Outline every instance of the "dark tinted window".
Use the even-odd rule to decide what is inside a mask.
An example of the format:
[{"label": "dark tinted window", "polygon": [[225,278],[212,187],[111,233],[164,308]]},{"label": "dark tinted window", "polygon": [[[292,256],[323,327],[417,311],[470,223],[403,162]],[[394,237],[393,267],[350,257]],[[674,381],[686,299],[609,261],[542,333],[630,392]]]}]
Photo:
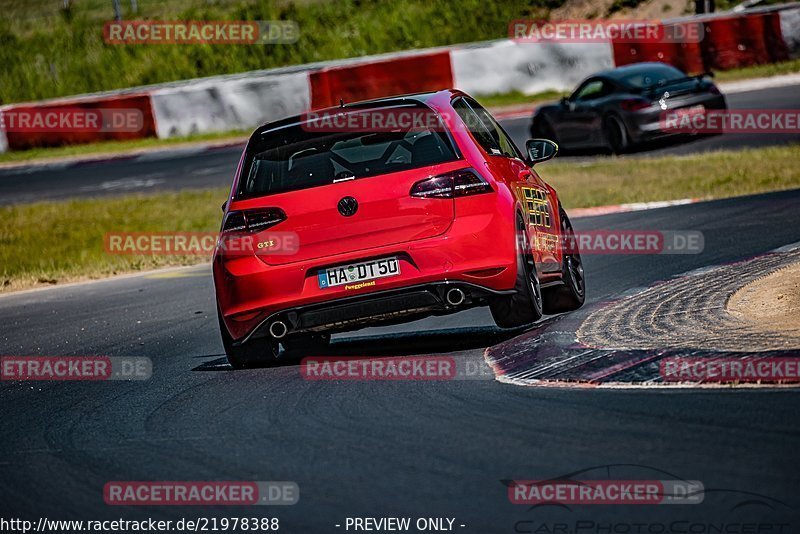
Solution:
[{"label": "dark tinted window", "polygon": [[613,92],[613,87],[609,82],[598,79],[596,80],[592,80],[587,82],[578,89],[573,96],[571,100],[580,101],[589,101],[604,97]]},{"label": "dark tinted window", "polygon": [[299,124],[256,133],[249,143],[238,190],[238,197],[250,197],[310,188],[346,180],[363,178],[447,162],[458,159],[444,127],[418,130],[400,129],[393,131],[344,131],[328,132],[312,131],[307,125]]},{"label": "dark tinted window", "polygon": [[620,79],[623,84],[627,86],[640,89],[646,87],[662,85],[672,81],[686,77],[686,74],[671,66],[667,65],[657,65],[647,68],[643,68],[625,76]]},{"label": "dark tinted window", "polygon": [[488,154],[503,155],[510,157],[519,157],[514,147],[513,143],[487,111],[475,101],[460,98],[453,103],[454,108],[464,122],[475,139]]}]

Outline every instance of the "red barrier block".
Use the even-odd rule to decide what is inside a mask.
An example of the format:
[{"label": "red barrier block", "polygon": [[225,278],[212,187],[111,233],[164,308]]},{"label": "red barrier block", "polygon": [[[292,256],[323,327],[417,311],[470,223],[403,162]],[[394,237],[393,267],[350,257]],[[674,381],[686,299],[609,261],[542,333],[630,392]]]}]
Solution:
[{"label": "red barrier block", "polygon": [[703,51],[711,68],[724,70],[751,65],[768,63],[788,59],[788,51],[781,34],[779,13],[773,12],[730,17],[722,17],[705,22],[705,38],[703,42]]},{"label": "red barrier block", "polygon": [[2,111],[5,132],[9,150],[21,150],[38,147],[50,147],[75,144],[82,144],[108,140],[123,140],[156,137],[155,121],[149,94],[132,94],[106,97],[98,97],[82,99],[67,99],[59,101],[5,106]]},{"label": "red barrier block", "polygon": [[318,109],[337,105],[340,99],[351,102],[402,94],[437,90],[453,87],[453,79],[449,51],[443,51],[434,53],[392,58],[386,60],[326,68],[310,73],[309,78],[311,90],[311,109]]},{"label": "red barrier block", "polygon": [[700,45],[696,43],[613,43],[614,60],[616,66],[620,66],[633,63],[654,61],[667,63],[689,73],[700,73],[706,70]]},{"label": "red barrier block", "polygon": [[763,27],[764,47],[770,62],[786,61],[790,59],[790,51],[784,39],[781,26],[780,12],[763,13],[760,17]]},{"label": "red barrier block", "polygon": [[662,34],[664,38],[661,42],[653,42],[626,43],[616,41],[612,42],[615,65],[620,66],[633,63],[652,61],[668,63],[688,73],[700,73],[707,70],[703,57],[701,46],[697,39],[688,38],[681,43],[679,35],[692,36],[696,33],[690,30],[697,22],[685,22],[665,25]]}]

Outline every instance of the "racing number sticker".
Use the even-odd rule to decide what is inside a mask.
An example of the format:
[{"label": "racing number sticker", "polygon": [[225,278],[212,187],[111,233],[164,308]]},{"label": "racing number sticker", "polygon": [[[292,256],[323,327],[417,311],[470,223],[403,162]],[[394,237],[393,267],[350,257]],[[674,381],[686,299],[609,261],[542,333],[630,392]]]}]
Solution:
[{"label": "racing number sticker", "polygon": [[546,192],[537,188],[527,187],[522,187],[526,205],[530,218],[530,224],[541,227],[551,227],[551,220],[549,206],[547,200]]}]

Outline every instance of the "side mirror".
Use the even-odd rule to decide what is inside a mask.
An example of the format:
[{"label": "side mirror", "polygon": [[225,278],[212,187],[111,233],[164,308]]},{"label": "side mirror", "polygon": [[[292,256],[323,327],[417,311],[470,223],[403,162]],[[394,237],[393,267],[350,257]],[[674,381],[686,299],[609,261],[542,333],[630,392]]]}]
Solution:
[{"label": "side mirror", "polygon": [[226,209],[228,204],[228,203],[227,199],[221,206],[221,209],[224,213]]},{"label": "side mirror", "polygon": [[558,145],[552,141],[545,139],[531,139],[526,142],[526,150],[529,160],[529,164],[534,165],[533,164],[549,160],[555,157],[558,152]]},{"label": "side mirror", "polygon": [[560,100],[560,104],[565,107],[568,106],[569,102],[569,98],[565,96],[563,96]]}]

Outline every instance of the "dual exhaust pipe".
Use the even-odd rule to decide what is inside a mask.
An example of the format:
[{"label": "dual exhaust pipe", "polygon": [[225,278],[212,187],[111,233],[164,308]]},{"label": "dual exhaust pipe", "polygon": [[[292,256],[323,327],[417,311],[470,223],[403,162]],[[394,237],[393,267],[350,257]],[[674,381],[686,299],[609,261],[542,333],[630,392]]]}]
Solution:
[{"label": "dual exhaust pipe", "polygon": [[[270,335],[277,340],[284,338],[289,332],[289,326],[283,321],[279,319],[270,323],[268,330]],[[459,306],[465,302],[466,298],[465,292],[459,288],[450,288],[445,295],[445,299],[448,305],[453,306]]]},{"label": "dual exhaust pipe", "polygon": [[269,332],[272,337],[276,339],[281,339],[286,336],[289,330],[288,326],[283,321],[279,320],[274,320],[269,326]]},{"label": "dual exhaust pipe", "polygon": [[466,296],[463,290],[456,288],[452,288],[447,291],[445,297],[447,303],[452,306],[458,306],[464,303]]}]

